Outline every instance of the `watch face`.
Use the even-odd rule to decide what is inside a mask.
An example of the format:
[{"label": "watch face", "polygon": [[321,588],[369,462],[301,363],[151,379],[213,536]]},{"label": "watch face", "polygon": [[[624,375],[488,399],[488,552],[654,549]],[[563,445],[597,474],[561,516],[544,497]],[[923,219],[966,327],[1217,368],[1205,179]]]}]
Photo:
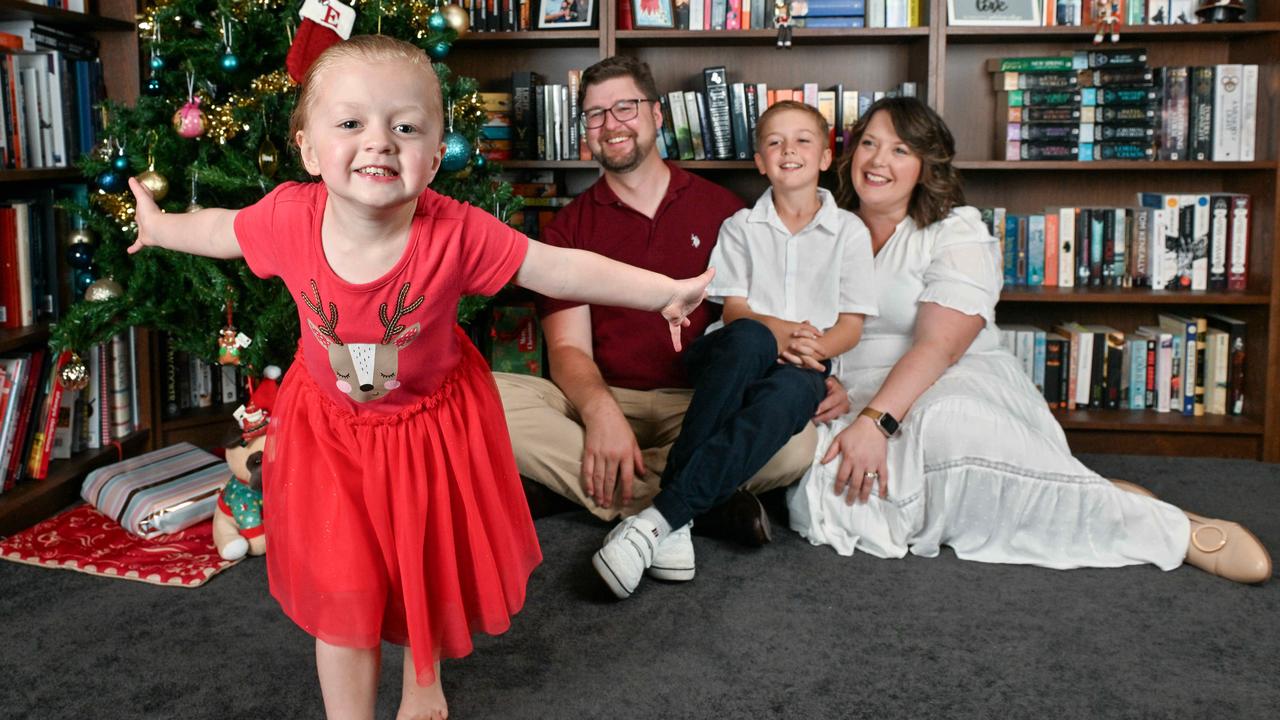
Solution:
[{"label": "watch face", "polygon": [[899,423],[893,416],[886,412],[882,414],[878,422],[888,435],[892,435],[896,434],[899,428]]}]

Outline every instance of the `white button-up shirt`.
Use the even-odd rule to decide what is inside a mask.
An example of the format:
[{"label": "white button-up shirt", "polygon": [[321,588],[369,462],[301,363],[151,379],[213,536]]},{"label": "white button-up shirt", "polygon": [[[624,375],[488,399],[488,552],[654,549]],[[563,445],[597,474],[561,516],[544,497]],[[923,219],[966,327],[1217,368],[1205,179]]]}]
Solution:
[{"label": "white button-up shirt", "polygon": [[[727,297],[745,297],[752,311],[792,322],[806,321],[823,330],[833,326],[842,312],[877,316],[874,257],[869,232],[857,215],[838,208],[830,191],[818,187],[821,206],[812,220],[799,232],[792,234],[778,215],[768,188],[752,208],[740,210],[723,222],[709,263],[717,272],[708,290],[708,300],[722,304]],[[719,321],[708,328],[708,333],[724,326]]]}]

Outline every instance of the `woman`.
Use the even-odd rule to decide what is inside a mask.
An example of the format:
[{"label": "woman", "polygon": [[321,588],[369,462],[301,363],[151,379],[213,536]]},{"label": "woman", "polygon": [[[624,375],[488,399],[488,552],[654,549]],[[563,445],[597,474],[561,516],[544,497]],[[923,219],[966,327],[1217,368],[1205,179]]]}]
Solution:
[{"label": "woman", "polygon": [[816,544],[828,544],[847,556],[857,547],[879,557],[934,556],[946,544],[961,558],[986,562],[1034,564],[1053,568],[1106,567],[1151,563],[1169,571],[1184,562],[1239,582],[1263,582],[1271,576],[1271,558],[1257,539],[1240,525],[1186,513],[1130,483],[1110,483],[1072,457],[1063,432],[1014,357],[1000,347],[994,312],[1002,282],[1000,250],[973,207],[967,207],[953,166],[954,142],[940,116],[914,98],[890,98],[874,103],[853,130],[851,150],[840,163],[840,204],[858,215],[872,232],[880,316],[868,319],[860,345],[841,357],[840,378],[849,391],[852,412],[826,429],[818,447],[828,448],[790,496],[792,526]]}]

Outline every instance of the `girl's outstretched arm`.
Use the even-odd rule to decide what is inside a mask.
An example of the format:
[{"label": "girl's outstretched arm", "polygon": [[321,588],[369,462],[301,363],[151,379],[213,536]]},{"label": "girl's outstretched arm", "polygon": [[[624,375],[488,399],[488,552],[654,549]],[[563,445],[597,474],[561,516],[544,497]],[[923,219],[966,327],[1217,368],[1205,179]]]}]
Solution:
[{"label": "girl's outstretched arm", "polygon": [[706,289],[715,271],[710,268],[697,277],[679,280],[612,260],[592,252],[556,247],[530,240],[528,252],[515,277],[515,283],[549,297],[595,304],[659,311],[670,324],[673,344],[678,352],[681,348],[680,329],[689,324],[687,317],[706,296]]},{"label": "girl's outstretched arm", "polygon": [[187,253],[216,258],[238,258],[243,257],[234,229],[234,219],[239,211],[211,208],[191,213],[166,214],[156,205],[149,191],[133,177],[127,182],[136,200],[135,220],[138,226],[137,239],[127,250],[131,255],[150,245]]}]

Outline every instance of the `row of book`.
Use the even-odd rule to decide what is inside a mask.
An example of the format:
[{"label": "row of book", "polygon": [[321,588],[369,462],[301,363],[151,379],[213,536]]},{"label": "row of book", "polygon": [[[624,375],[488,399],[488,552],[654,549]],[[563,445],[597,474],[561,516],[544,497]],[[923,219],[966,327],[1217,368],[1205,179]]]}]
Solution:
[{"label": "row of book", "polygon": [[102,119],[95,108],[106,98],[104,79],[96,41],[89,37],[78,36],[29,20],[0,22],[0,159],[0,167],[12,169],[70,167],[77,157],[95,147],[102,130]]},{"label": "row of book", "polygon": [[542,74],[532,71],[517,71],[512,74],[510,113],[510,157],[514,159],[535,160],[574,160],[591,158],[583,140],[579,122],[578,91],[582,70],[568,70],[565,83],[549,83]]},{"label": "row of book", "polygon": [[[637,0],[618,0],[618,28],[622,30],[656,27],[700,31],[768,29],[776,28],[778,4],[770,0],[675,0],[669,12],[664,3],[654,3],[652,7]],[[882,28],[917,27],[922,25],[922,10],[928,0],[791,0],[789,20],[792,27],[829,28],[877,27]]]},{"label": "row of book", "polygon": [[81,390],[64,388],[57,380],[58,369],[70,354],[65,352],[55,363],[53,354],[43,347],[0,356],[0,492],[8,491],[23,480],[39,480],[47,477],[50,460],[67,458],[86,449],[99,448],[126,437],[137,430],[140,413],[136,370],[137,332],[132,329],[90,349],[83,359],[88,370],[89,383]]},{"label": "row of book", "polygon": [[1198,67],[1181,66],[1147,67],[1145,50],[1139,48],[1075,52],[1059,56],[991,58],[987,63],[997,95],[995,131],[997,153],[1006,160],[1172,160],[1253,161],[1256,149],[1259,66],[1251,64],[1226,64]]},{"label": "row of book", "polygon": [[543,170],[541,171],[522,171],[519,177],[509,176],[505,178],[510,184],[513,196],[521,198],[522,208],[508,217],[508,222],[529,237],[536,240],[541,238],[543,229],[549,224],[558,210],[571,202],[573,197],[562,192],[560,185],[556,180],[554,171]]},{"label": "row of book", "polygon": [[1001,344],[1017,357],[1028,376],[1041,391],[1052,409],[1154,410],[1191,416],[1243,414],[1245,406],[1245,321],[1213,313],[1193,317],[1161,312],[1155,325],[1139,326],[1134,332],[1124,333],[1110,326],[1063,322],[1048,330],[1032,325],[1001,325]]},{"label": "row of book", "polygon": [[1190,24],[1202,22],[1195,12],[1199,0],[1044,0],[1043,25],[1048,26],[1096,26],[1105,16],[1114,16],[1119,26]]},{"label": "row of book", "polygon": [[1056,287],[1132,287],[1165,290],[1218,291],[1247,289],[1249,238],[1251,227],[1251,200],[1248,194],[1228,193],[1183,194],[1139,192],[1134,206],[1097,208],[1061,207],[1047,208],[1044,213],[1020,215],[996,207],[981,210],[991,234],[1001,242],[1005,286]]},{"label": "row of book", "polygon": [[763,83],[728,82],[725,67],[720,66],[703,69],[703,90],[671,91],[660,99],[664,122],[657,149],[662,157],[683,160],[749,160],[755,152],[755,130],[757,119],[775,102],[790,100],[805,103],[819,110],[826,119],[830,128],[829,145],[837,156],[842,152],[848,134],[862,113],[876,100],[887,95],[915,96],[918,88],[914,82],[905,82],[890,90],[864,91],[848,89],[840,84],[828,89],[819,89],[818,83],[805,83],[801,88],[771,88]]},{"label": "row of book", "polygon": [[[55,239],[66,225],[66,215],[55,208],[55,198],[67,195],[66,188],[30,188],[26,198],[0,201],[0,328],[13,329],[53,321],[58,318],[61,305],[59,295],[59,255]],[[84,193],[83,185],[75,190]]]},{"label": "row of book", "polygon": [[177,348],[166,334],[160,334],[160,345],[162,406],[163,418],[170,419],[181,417],[196,409],[223,406],[233,408],[248,401],[248,392],[243,372],[239,366],[214,364],[200,357]]}]

